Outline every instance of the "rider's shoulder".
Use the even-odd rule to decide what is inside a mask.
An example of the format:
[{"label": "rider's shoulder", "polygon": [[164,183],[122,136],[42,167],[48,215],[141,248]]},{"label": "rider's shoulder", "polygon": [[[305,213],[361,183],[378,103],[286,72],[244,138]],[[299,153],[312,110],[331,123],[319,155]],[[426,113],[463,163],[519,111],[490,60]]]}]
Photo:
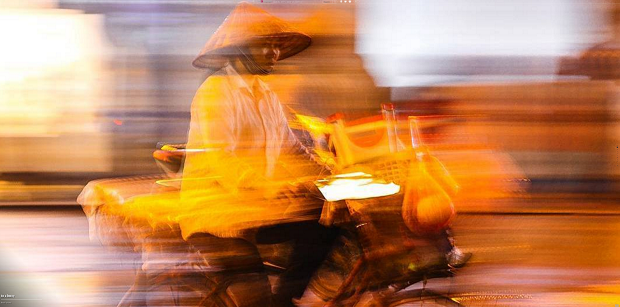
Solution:
[{"label": "rider's shoulder", "polygon": [[229,91],[230,91],[230,87],[229,83],[227,79],[227,75],[220,70],[212,74],[203,82],[198,90],[199,93],[211,95],[224,94]]}]

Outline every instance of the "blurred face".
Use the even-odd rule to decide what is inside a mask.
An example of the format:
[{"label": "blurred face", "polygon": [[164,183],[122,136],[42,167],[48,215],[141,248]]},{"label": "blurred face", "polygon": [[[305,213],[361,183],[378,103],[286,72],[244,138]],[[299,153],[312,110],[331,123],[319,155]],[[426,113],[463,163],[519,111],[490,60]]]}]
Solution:
[{"label": "blurred face", "polygon": [[248,51],[247,55],[252,58],[257,66],[261,70],[266,74],[268,74],[272,72],[277,61],[280,55],[279,45],[276,38],[269,38],[252,41],[246,46]]}]

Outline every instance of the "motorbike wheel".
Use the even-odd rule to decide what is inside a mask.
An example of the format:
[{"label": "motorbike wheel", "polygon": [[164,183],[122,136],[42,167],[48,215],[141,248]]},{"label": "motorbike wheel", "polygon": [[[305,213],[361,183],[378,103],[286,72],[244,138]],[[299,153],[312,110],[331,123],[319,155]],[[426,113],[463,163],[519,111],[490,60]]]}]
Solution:
[{"label": "motorbike wheel", "polygon": [[440,306],[449,307],[464,307],[462,304],[446,296],[428,290],[416,289],[415,290],[411,290],[399,292],[391,299],[387,306],[392,307],[436,307]]}]

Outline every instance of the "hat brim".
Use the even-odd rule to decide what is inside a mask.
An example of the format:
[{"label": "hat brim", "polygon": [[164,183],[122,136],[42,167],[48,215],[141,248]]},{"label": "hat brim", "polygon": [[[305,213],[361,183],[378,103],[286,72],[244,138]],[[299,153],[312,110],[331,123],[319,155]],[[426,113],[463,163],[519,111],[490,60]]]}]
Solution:
[{"label": "hat brim", "polygon": [[267,38],[278,38],[278,47],[280,51],[279,61],[286,59],[308,48],[311,44],[311,38],[303,33],[297,32],[283,32],[278,34],[257,36],[234,42],[218,48],[203,51],[193,60],[192,65],[197,68],[202,69],[209,69],[213,70],[218,69],[225,65],[228,60],[232,57],[239,55],[239,51],[236,47],[241,47],[248,44],[251,40],[261,40]]}]

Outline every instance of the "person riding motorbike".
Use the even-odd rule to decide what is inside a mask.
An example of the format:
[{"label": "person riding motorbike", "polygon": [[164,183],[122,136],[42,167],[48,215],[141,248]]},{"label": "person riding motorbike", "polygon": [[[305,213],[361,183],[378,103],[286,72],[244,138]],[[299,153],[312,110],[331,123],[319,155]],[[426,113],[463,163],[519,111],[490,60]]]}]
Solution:
[{"label": "person riding motorbike", "polygon": [[[231,271],[253,269],[256,276],[248,294],[236,303],[240,306],[293,306],[292,299],[301,296],[314,270],[320,265],[337,233],[334,229],[326,228],[318,223],[322,206],[321,201],[309,196],[317,192],[312,181],[329,174],[329,169],[316,160],[292,133],[278,97],[259,76],[272,73],[276,62],[297,54],[310,45],[310,37],[294,29],[287,23],[250,4],[240,3],[230,14],[209,40],[193,64],[197,68],[206,69],[213,73],[199,88],[192,103],[191,118],[181,189],[181,197],[185,205],[201,208],[202,213],[188,240],[200,251],[209,265]],[[262,261],[255,244],[290,241],[293,246],[287,268],[271,296],[270,285],[266,275],[260,268]],[[214,192],[226,196],[215,202],[212,198]]]},{"label": "person riding motorbike", "polygon": [[[323,203],[310,196],[319,194],[312,182],[329,174],[329,169],[314,158],[292,133],[278,97],[258,76],[270,74],[277,62],[301,52],[311,44],[310,37],[294,29],[287,23],[250,4],[240,3],[231,13],[210,39],[193,63],[195,67],[210,70],[211,74],[198,90],[192,103],[190,125],[181,191],[184,206],[201,209],[200,218],[193,225],[187,240],[200,251],[209,265],[227,270],[245,270],[251,267],[256,275],[250,294],[236,301],[239,306],[293,306],[292,299],[301,297],[313,273],[326,256],[339,231],[318,224]],[[271,296],[270,285],[265,273],[260,270],[262,260],[255,243],[273,243],[292,240],[292,251],[287,266]],[[469,259],[454,248],[448,261],[454,266],[461,266]],[[214,191],[225,196],[213,201]]]}]

